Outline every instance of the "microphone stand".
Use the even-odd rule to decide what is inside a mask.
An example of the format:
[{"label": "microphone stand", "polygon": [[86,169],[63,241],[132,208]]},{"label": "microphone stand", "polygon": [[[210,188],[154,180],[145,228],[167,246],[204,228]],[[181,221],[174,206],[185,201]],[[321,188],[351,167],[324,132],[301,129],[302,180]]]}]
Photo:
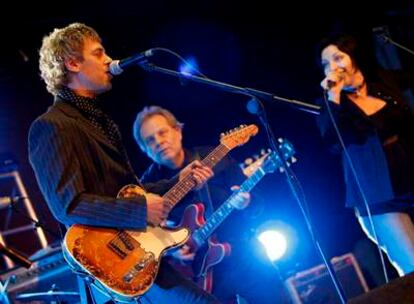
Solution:
[{"label": "microphone stand", "polygon": [[149,72],[156,72],[183,79],[212,86],[221,90],[229,92],[249,96],[259,105],[253,105],[257,110],[257,114],[266,131],[270,144],[272,148],[282,161],[282,165],[290,188],[301,210],[313,241],[327,268],[335,288],[342,303],[346,304],[346,299],[345,294],[336,276],[334,269],[328,260],[327,260],[323,251],[313,232],[310,220],[306,211],[305,206],[299,196],[300,191],[298,185],[294,183],[295,177],[279,149],[274,136],[267,119],[265,111],[260,99],[262,99],[272,103],[276,101],[283,101],[303,111],[318,115],[319,114],[320,106],[302,102],[301,101],[280,97],[270,93],[250,88],[245,88],[221,82],[204,77],[197,76],[187,73],[181,73],[173,70],[160,67],[146,61],[137,63],[144,69]]},{"label": "microphone stand", "polygon": [[[43,229],[43,230],[56,238],[61,238],[61,236],[55,233],[55,232],[48,228],[46,224],[37,220],[36,220],[20,211],[15,205],[18,201],[25,199],[25,197],[20,197],[14,198],[16,197],[10,197],[11,203],[8,207],[10,211],[11,210],[14,211],[24,218],[33,223],[33,229],[35,229],[39,227]],[[15,231],[19,231],[19,229],[12,229]],[[10,232],[8,233],[3,233],[3,235],[8,234],[10,234]]]},{"label": "microphone stand", "polygon": [[32,262],[27,258],[20,253],[10,247],[6,247],[6,246],[0,243],[0,253],[4,254],[5,255],[15,262],[25,267],[26,268],[30,268],[32,264]]},{"label": "microphone stand", "polygon": [[[26,268],[30,268],[32,264],[32,261],[31,261],[20,253],[10,247],[7,247],[1,243],[0,244],[0,253],[4,254],[5,255],[15,262],[25,267]],[[9,304],[11,303],[9,298],[7,294],[7,288],[9,283],[13,276],[11,276],[5,280],[4,285],[0,280],[0,303]]]},{"label": "microphone stand", "polygon": [[282,168],[291,191],[295,198],[301,211],[312,240],[326,267],[342,304],[346,304],[347,300],[344,291],[338,279],[333,267],[326,257],[324,252],[313,230],[309,214],[308,213],[306,202],[304,198],[300,198],[299,194],[302,193],[300,184],[292,170],[283,156],[279,148],[272,130],[268,121],[266,113],[263,104],[256,98],[254,98],[248,102],[248,108],[249,112],[258,116],[265,129],[271,148],[278,156],[281,161],[281,166]]},{"label": "microphone stand", "polygon": [[11,303],[6,291],[10,280],[10,278],[8,278],[3,285],[1,281],[0,282],[0,303],[9,304]]},{"label": "microphone stand", "polygon": [[385,34],[384,33],[380,33],[382,34],[379,34],[379,37],[383,39],[386,43],[390,43],[399,48],[411,54],[412,55],[414,55],[414,51],[398,43]]},{"label": "microphone stand", "polygon": [[183,73],[157,66],[147,61],[139,62],[138,65],[145,70],[149,72],[156,72],[164,74],[178,78],[204,84],[209,85],[228,92],[244,95],[251,97],[257,97],[272,103],[276,101],[276,100],[285,102],[303,111],[318,115],[319,114],[320,106],[292,99],[281,97],[270,93],[255,89],[245,87],[241,87],[218,81],[209,78],[196,76],[188,73]]}]

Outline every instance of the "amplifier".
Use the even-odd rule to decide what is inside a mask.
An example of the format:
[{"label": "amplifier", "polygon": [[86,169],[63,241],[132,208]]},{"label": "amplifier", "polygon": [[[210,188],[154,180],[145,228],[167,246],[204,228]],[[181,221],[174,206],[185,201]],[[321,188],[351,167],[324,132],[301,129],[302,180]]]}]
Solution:
[{"label": "amplifier", "polygon": [[60,291],[78,291],[77,277],[71,270],[64,259],[62,254],[61,247],[49,247],[38,252],[29,258],[33,263],[31,267],[28,269],[21,267],[14,268],[0,274],[0,279],[3,283],[8,281],[7,289],[6,290],[10,299],[12,300],[12,303],[20,303],[13,299],[18,295],[26,293],[47,292],[53,288]]},{"label": "amplifier", "polygon": [[[312,303],[312,304],[341,303],[330,276],[324,264],[322,264],[307,270],[298,273],[293,276],[288,278],[285,282],[288,292],[293,303],[297,304]],[[344,291],[346,297],[349,299],[368,291],[368,287],[357,262],[353,254],[349,253],[342,256],[333,258],[331,262],[335,271],[337,277]]]}]

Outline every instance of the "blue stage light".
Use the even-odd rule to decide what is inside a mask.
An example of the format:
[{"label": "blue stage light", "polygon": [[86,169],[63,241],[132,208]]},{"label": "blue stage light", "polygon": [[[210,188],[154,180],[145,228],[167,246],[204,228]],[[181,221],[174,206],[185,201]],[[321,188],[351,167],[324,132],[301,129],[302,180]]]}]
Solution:
[{"label": "blue stage light", "polygon": [[287,240],[284,234],[279,231],[275,230],[265,230],[258,235],[258,239],[265,248],[267,254],[269,258],[272,262],[276,261],[282,257],[286,253],[287,247]]},{"label": "blue stage light", "polygon": [[193,57],[191,57],[186,59],[186,63],[182,63],[184,64],[180,65],[179,70],[183,75],[197,75],[198,73],[198,65],[196,59]]}]

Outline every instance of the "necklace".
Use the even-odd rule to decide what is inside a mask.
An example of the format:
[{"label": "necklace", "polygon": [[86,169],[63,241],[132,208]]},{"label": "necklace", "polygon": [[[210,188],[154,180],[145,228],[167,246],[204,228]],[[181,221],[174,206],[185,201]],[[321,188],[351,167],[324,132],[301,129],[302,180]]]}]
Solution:
[{"label": "necklace", "polygon": [[353,95],[359,97],[366,95],[367,91],[367,89],[365,81],[363,83],[355,87],[349,87],[345,89],[348,93],[348,94]]}]

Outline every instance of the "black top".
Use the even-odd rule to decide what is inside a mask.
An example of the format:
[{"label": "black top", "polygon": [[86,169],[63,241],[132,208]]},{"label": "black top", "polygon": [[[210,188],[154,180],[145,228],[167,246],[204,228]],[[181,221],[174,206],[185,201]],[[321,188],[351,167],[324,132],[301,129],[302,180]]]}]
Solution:
[{"label": "black top", "polygon": [[[344,93],[341,97],[340,105],[330,102],[330,107],[337,123],[367,199],[369,205],[385,203],[392,201],[406,201],[414,203],[414,137],[412,133],[414,126],[414,117],[401,91],[400,77],[396,77],[396,72],[389,72],[381,71],[375,80],[367,81],[368,95],[379,98],[387,103],[380,111],[368,116],[349,99]],[[331,121],[325,104],[322,104],[321,114],[318,118],[318,125],[325,140],[333,152],[341,152],[339,142]],[[363,208],[363,201],[350,167],[343,154],[343,162],[347,194],[346,204],[350,207]],[[414,79],[410,80],[414,83]]]},{"label": "black top", "polygon": [[385,107],[370,117],[372,123],[377,131],[378,137],[380,138],[387,162],[390,174],[391,183],[396,197],[404,197],[408,195],[414,195],[414,136],[409,134],[414,128],[414,118],[407,107],[403,109],[395,100],[387,103]]}]

